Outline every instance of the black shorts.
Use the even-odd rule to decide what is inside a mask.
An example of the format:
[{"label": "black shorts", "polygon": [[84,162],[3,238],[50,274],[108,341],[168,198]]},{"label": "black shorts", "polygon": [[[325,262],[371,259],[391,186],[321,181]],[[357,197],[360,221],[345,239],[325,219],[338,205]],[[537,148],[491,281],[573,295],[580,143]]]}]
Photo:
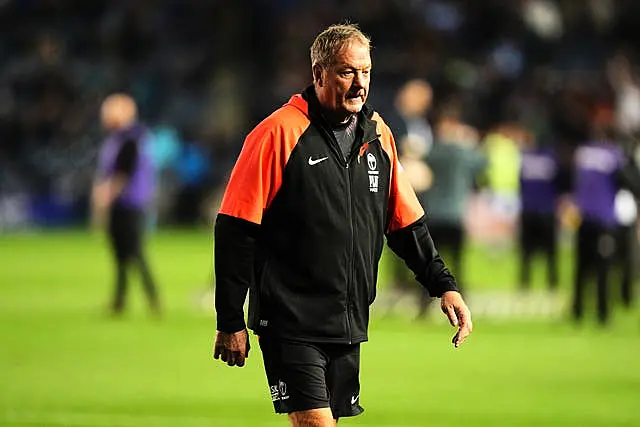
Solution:
[{"label": "black shorts", "polygon": [[319,408],[331,408],[334,418],[360,415],[364,410],[359,404],[360,385],[359,378],[360,344],[316,344],[287,340],[265,335],[261,335],[259,340],[264,362],[270,393],[276,413],[289,413]]}]

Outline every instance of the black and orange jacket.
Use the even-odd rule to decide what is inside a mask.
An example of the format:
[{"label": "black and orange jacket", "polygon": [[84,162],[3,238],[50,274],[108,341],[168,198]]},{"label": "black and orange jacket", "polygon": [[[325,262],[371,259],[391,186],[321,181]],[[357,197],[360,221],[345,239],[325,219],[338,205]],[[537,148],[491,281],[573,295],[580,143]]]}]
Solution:
[{"label": "black and orange jacket", "polygon": [[265,119],[248,135],[231,175],[215,225],[215,253],[217,330],[234,333],[245,327],[243,305],[249,288],[249,327],[258,334],[273,334],[286,338],[312,342],[353,343],[366,341],[370,306],[376,295],[377,272],[385,235],[391,249],[402,258],[434,297],[448,290],[457,290],[455,280],[444,265],[434,246],[424,221],[424,212],[397,159],[396,147],[390,130],[379,115],[365,106],[359,116],[357,136],[351,155],[346,162],[329,125],[323,118],[314,90],[311,86]]}]

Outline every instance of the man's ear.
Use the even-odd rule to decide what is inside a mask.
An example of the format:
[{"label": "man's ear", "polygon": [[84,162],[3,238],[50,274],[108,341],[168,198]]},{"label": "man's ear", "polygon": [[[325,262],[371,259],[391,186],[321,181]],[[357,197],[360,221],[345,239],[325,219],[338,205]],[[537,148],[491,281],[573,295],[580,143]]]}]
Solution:
[{"label": "man's ear", "polygon": [[316,82],[321,88],[324,84],[323,79],[323,68],[318,64],[314,64],[312,68],[313,78],[314,82]]}]

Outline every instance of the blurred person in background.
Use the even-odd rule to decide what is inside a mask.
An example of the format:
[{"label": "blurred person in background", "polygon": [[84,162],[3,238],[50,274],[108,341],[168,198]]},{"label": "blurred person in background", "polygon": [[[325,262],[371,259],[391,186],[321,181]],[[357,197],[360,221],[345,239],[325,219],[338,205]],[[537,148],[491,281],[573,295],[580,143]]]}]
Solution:
[{"label": "blurred person in background", "polygon": [[[638,137],[640,133],[640,88],[630,60],[626,54],[618,53],[607,62],[607,73],[609,82],[615,93],[615,105],[614,124],[623,150],[630,160],[629,177],[634,180],[638,178],[638,164],[636,153],[638,149]],[[616,232],[616,242],[619,249],[615,264],[620,268],[622,276],[621,298],[624,306],[631,307],[633,300],[633,286],[638,254],[637,247],[638,240],[637,229],[637,202],[629,190],[622,188],[616,196],[615,209],[618,225]],[[632,170],[631,166],[635,166]]]},{"label": "blurred person in background", "polygon": [[148,151],[151,157],[156,175],[155,176],[155,188],[153,202],[148,210],[147,221],[149,231],[155,231],[160,223],[167,217],[167,212],[171,210],[171,205],[175,199],[175,195],[177,184],[176,170],[179,164],[180,155],[183,142],[176,128],[167,124],[163,124],[152,129],[152,143],[149,144]]},{"label": "blurred person in background", "polygon": [[499,123],[486,134],[482,142],[482,149],[488,161],[483,177],[483,182],[487,188],[483,198],[488,205],[491,213],[491,218],[489,222],[486,237],[494,248],[499,250],[509,247],[515,232],[516,225],[519,209],[519,198],[520,152],[519,144],[523,133],[521,126],[511,123]]},{"label": "blurred person in background", "polygon": [[[637,225],[638,213],[637,201],[631,192],[627,188],[622,188],[617,193],[615,199],[615,211],[617,223],[617,228],[615,233],[617,252],[618,256],[615,259],[615,264],[621,275],[621,291],[620,295],[624,307],[629,308],[633,305],[634,294],[633,290],[638,253],[637,249],[638,241]],[[640,174],[635,164],[632,165],[633,169],[629,168],[629,179],[635,181],[636,185],[640,185]]]},{"label": "blurred person in background", "polygon": [[137,120],[137,107],[134,100],[128,95],[118,93],[109,96],[104,100],[101,110],[101,121],[104,128],[109,134],[103,143],[100,151],[97,176],[92,193],[93,220],[96,225],[107,229],[111,247],[115,261],[115,286],[111,309],[113,315],[121,315],[125,308],[127,289],[127,272],[131,266],[137,267],[142,277],[142,282],[152,313],[156,315],[160,315],[160,307],[157,289],[144,253],[143,242],[145,212],[153,200],[155,174],[146,144],[150,135],[146,127]]},{"label": "blurred person in background", "polygon": [[[433,132],[432,127],[428,119],[428,115],[431,109],[433,100],[433,91],[431,86],[425,79],[412,79],[403,84],[396,95],[395,102],[395,108],[402,121],[404,128],[403,137],[408,137],[407,143],[410,150],[414,153],[418,154],[422,157],[426,156],[433,143]],[[402,153],[405,145],[401,143],[397,150]]]},{"label": "blurred person in background", "polygon": [[243,306],[249,289],[249,326],[258,336],[275,412],[288,414],[293,426],[335,426],[337,418],[361,414],[359,374],[360,344],[368,339],[369,306],[375,300],[377,271],[385,236],[390,247],[412,268],[419,283],[440,299],[442,308],[458,331],[452,341],[457,348],[471,331],[471,316],[454,279],[439,256],[426,226],[424,213],[398,161],[394,140],[382,118],[365,104],[368,95],[371,68],[370,41],[355,25],[334,25],[318,34],[311,47],[313,84],[295,96],[250,132],[229,180],[215,226],[215,254],[217,330],[213,356],[232,366],[244,366],[249,349]]},{"label": "blurred person in background", "polygon": [[532,134],[524,142],[521,157],[520,182],[520,220],[519,229],[520,271],[520,286],[522,290],[529,290],[531,285],[531,264],[533,255],[540,251],[546,256],[547,280],[549,290],[556,291],[558,284],[558,265],[557,260],[558,230],[556,218],[556,209],[559,199],[559,164],[556,152],[553,148],[540,146]]},{"label": "blurred person in background", "polygon": [[180,153],[179,162],[176,168],[176,174],[179,179],[179,189],[177,193],[176,203],[177,207],[175,211],[177,223],[183,225],[196,224],[202,221],[206,218],[203,209],[203,203],[206,192],[212,185],[210,178],[211,174],[211,160],[207,154],[206,149],[200,141],[195,140],[187,140],[183,145]]},{"label": "blurred person in background", "polygon": [[477,130],[461,121],[461,107],[454,101],[444,106],[437,121],[435,142],[426,160],[433,174],[433,183],[427,192],[421,195],[421,202],[427,211],[427,223],[435,241],[439,242],[439,249],[445,260],[447,260],[456,276],[458,285],[464,290],[465,286],[464,267],[464,250],[466,233],[464,220],[468,209],[468,201],[473,191],[476,179],[486,166],[487,160],[477,147],[479,139]]},{"label": "blurred person in background", "polygon": [[[397,145],[399,160],[411,185],[418,196],[419,201],[423,199],[422,195],[428,190],[432,182],[432,174],[425,160],[428,152],[433,144],[433,134],[431,125],[427,119],[428,114],[432,104],[433,95],[431,87],[428,82],[422,79],[412,79],[403,84],[398,91],[395,98],[395,109],[400,119],[400,137]],[[431,299],[425,289],[416,287],[410,270],[399,257],[391,254],[390,258],[391,262],[392,279],[391,286],[385,309],[391,312],[400,300],[406,296],[413,298],[417,293],[418,307],[418,318],[424,317],[428,303]]]},{"label": "blurred person in background", "polygon": [[595,274],[597,287],[597,312],[599,324],[605,325],[610,318],[608,279],[610,270],[616,253],[620,253],[620,248],[616,249],[615,233],[618,226],[615,203],[617,194],[621,188],[628,188],[637,198],[640,193],[639,183],[635,177],[634,167],[625,156],[623,151],[613,138],[613,133],[611,127],[601,127],[596,130],[596,138],[578,147],[575,154],[574,198],[582,219],[578,230],[576,245],[577,250],[574,280],[573,316],[576,321],[580,321],[584,315],[584,295],[588,280]]},{"label": "blurred person in background", "polygon": [[616,129],[623,141],[625,141],[638,135],[640,128],[640,87],[634,74],[632,65],[629,59],[626,55],[619,53],[609,60],[607,64],[607,75],[609,82],[615,94],[615,108],[614,121]]}]

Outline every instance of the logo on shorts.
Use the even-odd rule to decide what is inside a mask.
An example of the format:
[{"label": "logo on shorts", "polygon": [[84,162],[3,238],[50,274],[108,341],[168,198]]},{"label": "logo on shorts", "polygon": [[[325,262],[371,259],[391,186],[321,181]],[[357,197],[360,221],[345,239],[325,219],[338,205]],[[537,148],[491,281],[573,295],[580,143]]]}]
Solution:
[{"label": "logo on shorts", "polygon": [[351,397],[351,405],[355,405],[359,398],[359,394],[357,394]]},{"label": "logo on shorts", "polygon": [[286,383],[280,380],[278,386],[279,391],[282,398],[287,395],[287,388]]},{"label": "logo on shorts", "polygon": [[281,400],[285,400],[289,399],[289,395],[287,393],[287,387],[286,383],[281,380],[279,380],[277,385],[271,385],[270,388],[271,397],[273,402]]},{"label": "logo on shorts", "polygon": [[270,386],[271,397],[274,402],[279,400],[279,392],[278,387],[277,385],[274,385]]}]

